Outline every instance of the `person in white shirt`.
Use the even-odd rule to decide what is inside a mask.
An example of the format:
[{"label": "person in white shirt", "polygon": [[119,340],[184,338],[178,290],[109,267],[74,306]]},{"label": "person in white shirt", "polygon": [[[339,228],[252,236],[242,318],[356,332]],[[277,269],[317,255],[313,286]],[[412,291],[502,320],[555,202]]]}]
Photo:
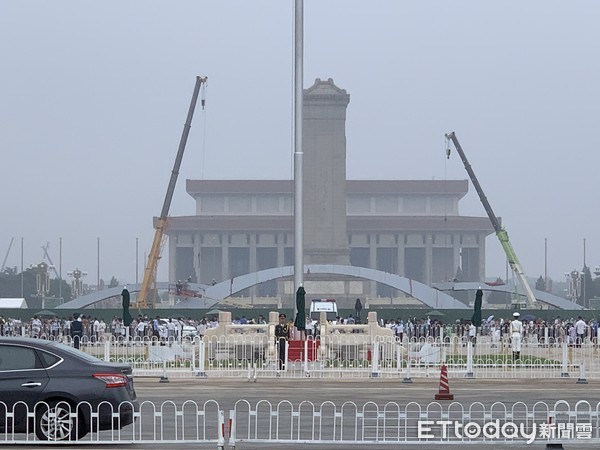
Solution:
[{"label": "person in white shirt", "polygon": [[36,316],[35,315],[31,322],[32,336],[32,337],[37,338],[39,337],[41,331],[42,325],[42,323],[40,319]]},{"label": "person in white shirt", "polygon": [[98,339],[100,342],[104,342],[104,338],[106,330],[106,324],[103,319],[100,319],[98,326]]},{"label": "person in white shirt", "polygon": [[136,330],[138,334],[138,338],[143,339],[145,335],[147,324],[143,319],[141,319],[138,324],[136,328]]},{"label": "person in white shirt", "polygon": [[469,341],[473,347],[475,346],[476,342],[476,335],[477,329],[475,325],[470,321],[469,322],[469,327],[468,331]]},{"label": "person in white shirt", "polygon": [[402,320],[400,320],[396,327],[395,333],[398,339],[402,342],[404,337],[404,324]]},{"label": "person in white shirt", "polygon": [[205,320],[201,320],[197,326],[197,333],[200,338],[202,338],[206,332],[207,328],[207,326]]},{"label": "person in white shirt", "polygon": [[63,336],[70,336],[71,325],[71,321],[68,317],[64,322],[63,327]]},{"label": "person in white shirt", "polygon": [[501,335],[499,326],[497,325],[495,321],[494,321],[491,326],[491,337],[492,343],[491,347],[493,348],[497,347],[500,341],[500,339]]},{"label": "person in white shirt", "polygon": [[587,325],[580,315],[578,319],[578,320],[575,324],[575,330],[577,335],[576,342],[576,347],[580,347],[584,340],[586,331]]},{"label": "person in white shirt", "polygon": [[513,319],[510,323],[511,341],[513,356],[513,362],[520,358],[521,347],[523,326],[521,321],[519,320],[520,314],[516,311],[513,315]]},{"label": "person in white shirt", "polygon": [[167,338],[172,342],[176,337],[176,324],[174,323],[172,318],[170,318],[168,323],[167,324]]},{"label": "person in white shirt", "polygon": [[99,338],[99,325],[100,323],[98,319],[94,317],[94,321],[92,326],[93,336],[94,341],[97,342]]}]

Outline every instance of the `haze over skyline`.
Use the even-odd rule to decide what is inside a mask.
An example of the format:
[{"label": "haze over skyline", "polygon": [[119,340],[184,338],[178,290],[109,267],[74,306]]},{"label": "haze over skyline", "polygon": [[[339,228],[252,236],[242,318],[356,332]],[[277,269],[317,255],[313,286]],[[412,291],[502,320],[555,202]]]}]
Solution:
[{"label": "haze over skyline", "polygon": [[[170,215],[194,215],[195,202],[185,191],[185,179],[292,179],[293,0],[147,2],[143,1],[89,3],[59,0],[53,2],[9,1],[0,3],[0,48],[5,61],[0,76],[0,148],[2,153],[0,255],[3,260],[11,238],[16,237],[6,265],[20,267],[20,240],[23,236],[25,267],[43,260],[42,246],[50,241],[50,255],[58,265],[59,237],[63,237],[63,275],[76,268],[88,271],[87,283],[96,283],[97,237],[101,238],[100,275],[107,283],[112,276],[128,284],[135,281],[135,239],[139,238],[139,279],[141,283],[144,252],[149,251],[153,235],[152,218],[160,212],[196,75],[208,75],[206,110],[197,109],[171,209]],[[455,131],[496,214],[501,217],[528,277],[544,275],[544,238],[548,239],[548,275],[563,282],[564,273],[583,266],[583,242],[586,238],[587,263],[592,269],[600,263],[599,215],[596,185],[600,160],[596,132],[600,106],[600,30],[596,23],[600,5],[590,1],[422,2],[335,0],[324,2],[305,0],[304,88],[311,86],[316,78],[331,79],[350,94],[346,123],[348,179],[467,179],[467,174],[455,151],[447,161],[444,133]],[[486,275],[505,277],[505,257],[495,235],[487,238]],[[460,205],[461,215],[486,216],[472,185]],[[159,280],[166,280],[167,263],[160,264]]]}]

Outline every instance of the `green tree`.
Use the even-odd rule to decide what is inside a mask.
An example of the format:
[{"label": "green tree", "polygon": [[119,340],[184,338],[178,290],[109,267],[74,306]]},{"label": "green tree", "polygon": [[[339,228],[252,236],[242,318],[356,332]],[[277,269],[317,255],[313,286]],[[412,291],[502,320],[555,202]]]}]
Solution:
[{"label": "green tree", "polygon": [[4,274],[0,277],[0,297],[21,298],[21,280],[23,283],[23,298],[28,299],[31,295],[35,295],[37,291],[36,274],[32,268],[27,268],[22,274],[18,273],[8,275]]},{"label": "green tree", "polygon": [[535,287],[536,290],[542,291],[546,291],[546,284],[543,277],[540,275],[536,282]]},{"label": "green tree", "polygon": [[[32,296],[37,295],[37,287],[36,274],[34,268],[28,268],[23,273],[7,272],[0,274],[0,297],[15,298],[21,298],[21,279],[23,279],[23,298],[28,299]],[[59,279],[51,279],[50,284],[49,297],[59,297]],[[62,295],[65,300],[71,300],[71,290],[69,285],[62,279]]]},{"label": "green tree", "polygon": [[117,287],[119,284],[118,280],[113,276],[112,277],[108,287],[111,288]]},{"label": "green tree", "polygon": [[63,301],[68,301],[72,299],[71,292],[71,287],[64,279],[60,280],[58,278],[50,279],[50,285],[49,296],[59,298],[62,294]]}]

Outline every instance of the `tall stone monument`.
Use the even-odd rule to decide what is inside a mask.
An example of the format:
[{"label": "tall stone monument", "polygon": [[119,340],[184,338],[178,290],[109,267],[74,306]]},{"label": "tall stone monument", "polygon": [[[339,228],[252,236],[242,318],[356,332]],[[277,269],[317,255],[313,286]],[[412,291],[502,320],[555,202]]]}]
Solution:
[{"label": "tall stone monument", "polygon": [[346,111],[350,97],[345,90],[338,88],[331,78],[326,81],[317,78],[314,85],[304,91],[303,110],[303,130],[304,174],[303,191],[305,264],[349,264],[349,249],[346,222],[346,140],[345,129]]}]

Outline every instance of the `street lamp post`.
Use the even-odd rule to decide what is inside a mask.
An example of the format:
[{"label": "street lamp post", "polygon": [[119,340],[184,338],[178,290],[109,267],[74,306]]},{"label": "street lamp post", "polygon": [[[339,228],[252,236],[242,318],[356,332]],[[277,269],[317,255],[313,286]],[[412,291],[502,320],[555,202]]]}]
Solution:
[{"label": "street lamp post", "polygon": [[135,273],[136,285],[139,284],[138,276],[139,272],[139,258],[138,254],[139,250],[139,239],[140,238],[136,237],[136,248],[135,259],[136,257]]},{"label": "street lamp post", "polygon": [[60,237],[59,240],[59,302],[63,303],[62,302],[62,237]]},{"label": "street lamp post", "polygon": [[584,308],[589,306],[588,304],[587,306],[586,285],[586,276],[585,271],[587,266],[586,265],[586,238],[583,238],[583,273],[582,277],[583,279],[582,283],[583,295],[583,301],[582,301]]},{"label": "street lamp post", "polygon": [[571,270],[573,271],[565,273],[567,284],[567,298],[576,303],[577,300],[581,293],[581,288],[582,284],[581,280],[584,274],[576,270]]},{"label": "street lamp post", "polygon": [[[216,238],[214,235],[212,238],[212,260],[213,264],[212,271],[212,280],[211,282],[213,285],[216,284],[217,274],[216,253]],[[222,277],[218,277],[219,279]]]}]

